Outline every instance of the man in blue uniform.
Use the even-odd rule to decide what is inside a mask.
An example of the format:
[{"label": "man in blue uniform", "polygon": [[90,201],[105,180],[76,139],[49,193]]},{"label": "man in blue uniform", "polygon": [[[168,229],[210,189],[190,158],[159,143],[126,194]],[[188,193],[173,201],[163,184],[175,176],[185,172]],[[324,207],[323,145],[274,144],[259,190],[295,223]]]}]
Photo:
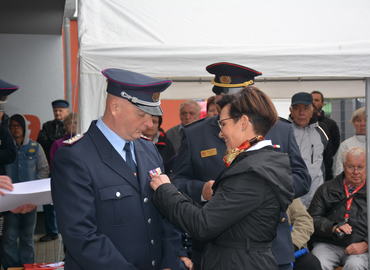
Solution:
[{"label": "man in blue uniform", "polygon": [[[206,118],[189,125],[184,128],[184,138],[178,155],[174,163],[174,184],[182,191],[191,196],[193,200],[202,203],[209,199],[212,195],[212,185],[219,174],[225,167],[224,163],[222,159],[226,151],[226,147],[224,142],[219,136],[220,130],[217,123],[218,117]],[[307,168],[300,154],[290,122],[281,118],[268,133],[265,139],[271,139],[273,144],[281,151],[288,153],[290,158],[294,183],[295,197],[299,197],[307,193],[310,187],[311,181]],[[244,87],[254,83],[254,77],[263,74],[247,67],[231,63],[223,62],[210,65],[206,68],[208,72],[215,75],[213,91],[216,95],[227,94],[232,94],[239,91]],[[278,227],[277,236],[273,243],[273,252],[278,263],[280,269],[291,269],[291,261],[294,261],[293,247],[290,234],[290,230],[286,214],[282,213],[281,222]],[[201,243],[193,242],[192,247],[192,259],[195,266],[195,270],[199,269],[200,260],[202,247]]]},{"label": "man in blue uniform", "polygon": [[152,115],[162,115],[159,98],[159,94],[170,85],[172,81],[155,79],[138,73],[117,69],[107,69],[102,72],[108,81],[106,107],[103,117],[92,122],[89,129],[82,138],[72,144],[61,147],[56,154],[52,175],[52,194],[57,216],[58,224],[66,247],[65,270],[94,270],[139,269],[143,270],[156,269],[176,269],[177,257],[176,251],[171,242],[166,224],[151,201],[152,192],[149,186],[149,171],[159,168],[163,169],[163,164],[160,156],[153,143],[141,138],[142,131],[152,126]]},{"label": "man in blue uniform", "polygon": [[0,175],[5,174],[5,169],[4,165],[12,163],[16,157],[16,148],[13,140],[11,135],[9,131],[9,119],[8,115],[4,111],[4,106],[9,95],[16,91],[18,87],[2,80],[0,80]]},{"label": "man in blue uniform", "polygon": [[[0,175],[5,175],[5,165],[11,163],[15,160],[17,151],[14,141],[10,133],[9,128],[9,119],[8,115],[4,111],[4,106],[9,95],[18,89],[18,87],[5,81],[0,80]],[[2,228],[3,218],[0,212],[0,246],[2,246]],[[1,176],[2,180],[9,183],[10,179],[5,176]],[[1,265],[2,253],[1,255],[2,250],[0,248],[0,267]],[[4,187],[10,187],[7,183]]]}]

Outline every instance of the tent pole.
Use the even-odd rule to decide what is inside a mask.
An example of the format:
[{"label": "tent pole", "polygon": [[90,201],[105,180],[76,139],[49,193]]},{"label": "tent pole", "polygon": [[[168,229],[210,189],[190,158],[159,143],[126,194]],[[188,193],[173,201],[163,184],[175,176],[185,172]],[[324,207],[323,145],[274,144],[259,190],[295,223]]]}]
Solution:
[{"label": "tent pole", "polygon": [[[370,87],[370,77],[366,77],[368,78],[365,78],[365,82],[366,108],[366,159],[367,169],[366,176],[367,182],[369,181],[370,177],[370,171],[368,166],[370,158],[369,143],[367,137],[368,134],[370,134],[370,127],[368,115],[369,115]],[[367,186],[367,217],[368,235],[368,239],[370,239],[370,231],[369,227],[370,223],[370,210],[370,186],[368,183]],[[370,249],[368,249],[368,261],[370,262]],[[368,265],[368,270],[370,270],[370,263]]]},{"label": "tent pole", "polygon": [[64,18],[64,53],[65,69],[65,73],[66,93],[66,99],[69,103],[73,111],[74,105],[73,103],[72,105],[72,92],[71,71],[71,51],[70,30],[70,19],[68,18]]}]

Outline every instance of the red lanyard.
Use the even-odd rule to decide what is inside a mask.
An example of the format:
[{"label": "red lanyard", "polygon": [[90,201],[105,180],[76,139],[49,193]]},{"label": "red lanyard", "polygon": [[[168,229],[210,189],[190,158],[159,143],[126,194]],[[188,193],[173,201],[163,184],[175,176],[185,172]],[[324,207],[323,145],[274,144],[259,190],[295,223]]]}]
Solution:
[{"label": "red lanyard", "polygon": [[[347,200],[346,203],[346,211],[344,215],[344,218],[345,222],[348,222],[350,216],[349,214],[353,200],[353,195],[359,191],[365,184],[365,182],[358,186],[350,195],[348,188],[348,187],[344,182],[344,188]],[[350,196],[351,194],[351,198]]]}]

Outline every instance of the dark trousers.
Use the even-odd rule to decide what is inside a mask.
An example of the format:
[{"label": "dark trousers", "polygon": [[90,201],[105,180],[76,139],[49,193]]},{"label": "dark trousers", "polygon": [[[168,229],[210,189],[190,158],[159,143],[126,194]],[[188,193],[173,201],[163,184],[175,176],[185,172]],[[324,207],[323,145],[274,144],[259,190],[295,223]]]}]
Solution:
[{"label": "dark trousers", "polygon": [[46,234],[57,234],[58,232],[57,224],[56,220],[56,216],[54,208],[55,207],[51,204],[47,204],[49,205],[43,205],[44,217],[44,222],[45,226]]},{"label": "dark trousers", "polygon": [[294,270],[322,270],[320,262],[317,258],[316,256],[315,256],[311,253],[307,253],[302,256],[296,259],[294,266]]}]

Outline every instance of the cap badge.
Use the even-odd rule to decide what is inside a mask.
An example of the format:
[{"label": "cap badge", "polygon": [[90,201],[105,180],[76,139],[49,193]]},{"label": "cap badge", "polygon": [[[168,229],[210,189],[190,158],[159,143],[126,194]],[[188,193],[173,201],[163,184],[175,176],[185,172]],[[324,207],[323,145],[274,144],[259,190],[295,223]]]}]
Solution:
[{"label": "cap badge", "polygon": [[154,94],[153,92],[152,98],[153,102],[158,102],[159,101],[160,93],[161,92],[155,92]]},{"label": "cap badge", "polygon": [[226,84],[228,84],[232,82],[231,76],[222,75],[221,77],[220,75],[220,82]]}]

